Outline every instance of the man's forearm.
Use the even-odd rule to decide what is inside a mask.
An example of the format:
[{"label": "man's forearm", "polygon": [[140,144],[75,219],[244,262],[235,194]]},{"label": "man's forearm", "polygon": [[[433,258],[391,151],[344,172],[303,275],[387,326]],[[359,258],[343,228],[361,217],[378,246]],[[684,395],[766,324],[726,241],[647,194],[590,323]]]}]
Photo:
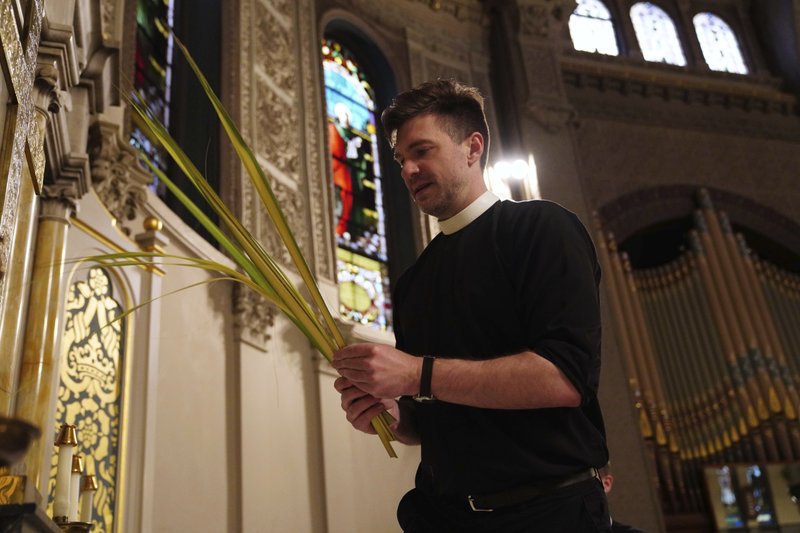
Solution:
[{"label": "man's forearm", "polygon": [[507,409],[526,409],[560,407],[574,407],[580,405],[581,399],[580,394],[560,370],[548,360],[532,352],[524,352],[517,354],[479,361],[457,359],[437,358],[433,366],[432,383],[432,393],[435,398],[452,403],[484,408]]}]

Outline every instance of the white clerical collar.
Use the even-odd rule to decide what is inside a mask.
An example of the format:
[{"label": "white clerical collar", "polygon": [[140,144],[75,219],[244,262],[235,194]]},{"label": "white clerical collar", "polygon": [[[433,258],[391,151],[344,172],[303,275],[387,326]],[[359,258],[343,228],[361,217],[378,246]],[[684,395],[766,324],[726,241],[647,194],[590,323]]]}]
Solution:
[{"label": "white clerical collar", "polygon": [[440,230],[446,235],[450,235],[462,229],[476,219],[498,201],[500,200],[497,196],[490,191],[486,191],[465,208],[455,215],[445,220],[438,221]]}]

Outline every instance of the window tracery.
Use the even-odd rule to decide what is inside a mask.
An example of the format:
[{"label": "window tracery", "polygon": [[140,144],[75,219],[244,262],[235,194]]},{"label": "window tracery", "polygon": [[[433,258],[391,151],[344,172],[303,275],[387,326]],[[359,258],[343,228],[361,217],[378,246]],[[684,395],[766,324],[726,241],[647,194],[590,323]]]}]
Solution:
[{"label": "window tracery", "polygon": [[630,14],[636,36],[645,60],[653,62],[661,62],[681,66],[686,66],[686,60],[676,28],[675,24],[669,15],[661,8],[651,2],[640,2],[632,6]]},{"label": "window tracery", "polygon": [[692,20],[705,61],[711,70],[741,74],[748,74],[748,70],[742,55],[738,39],[729,25],[718,16],[712,13],[705,12],[696,14]]},{"label": "window tracery", "polygon": [[578,0],[578,5],[570,17],[569,22],[570,34],[575,50],[611,55],[619,55],[614,25],[610,12],[604,3],[599,0]]}]

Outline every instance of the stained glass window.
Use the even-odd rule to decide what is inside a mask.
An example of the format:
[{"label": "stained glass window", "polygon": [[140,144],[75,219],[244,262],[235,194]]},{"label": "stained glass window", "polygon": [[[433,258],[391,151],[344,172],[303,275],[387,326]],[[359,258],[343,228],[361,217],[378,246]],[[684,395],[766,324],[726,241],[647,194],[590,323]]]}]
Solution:
[{"label": "stained glass window", "polygon": [[322,46],[328,133],[334,189],[334,223],[337,246],[337,273],[341,314],[348,319],[382,329],[391,329],[391,312],[387,249],[385,230],[386,225],[376,131],[376,120],[373,90],[354,56],[337,42],[325,39]]},{"label": "stained glass window", "polygon": [[569,22],[570,33],[574,48],[579,51],[594,52],[609,55],[619,55],[613,22],[609,10],[600,0],[578,0],[578,5],[570,17]]},{"label": "stained glass window", "polygon": [[[67,293],[65,327],[61,345],[62,349],[57,403],[54,430],[62,424],[76,425],[78,444],[74,452],[84,458],[84,474],[94,475],[98,485],[93,501],[94,532],[118,531],[114,523],[118,491],[121,398],[123,361],[125,356],[125,320],[116,320],[124,311],[115,294],[110,275],[103,269],[95,267],[90,269],[85,279],[73,283]],[[49,492],[51,503],[54,499],[55,481],[58,454],[52,456]]]},{"label": "stained glass window", "polygon": [[641,2],[632,6],[630,13],[636,35],[645,60],[653,62],[662,62],[685,67],[686,61],[674,22],[664,10],[649,2]]},{"label": "stained glass window", "polygon": [[728,24],[719,17],[711,13],[699,13],[693,18],[693,22],[705,61],[711,70],[743,74],[748,73],[736,36]]},{"label": "stained glass window", "polygon": [[[135,89],[144,96],[151,111],[165,126],[170,127],[170,93],[172,77],[173,38],[168,28],[173,26],[174,4],[173,0],[137,0],[135,67],[133,84]],[[131,136],[131,144],[144,152],[162,171],[167,169],[168,155],[145,132],[138,123],[138,116],[132,112],[133,126]]]}]

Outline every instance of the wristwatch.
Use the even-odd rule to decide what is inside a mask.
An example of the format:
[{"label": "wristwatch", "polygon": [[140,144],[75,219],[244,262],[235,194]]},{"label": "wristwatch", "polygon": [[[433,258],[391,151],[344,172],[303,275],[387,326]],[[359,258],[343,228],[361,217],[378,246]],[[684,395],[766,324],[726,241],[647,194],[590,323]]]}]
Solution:
[{"label": "wristwatch", "polygon": [[435,358],[432,356],[423,356],[423,360],[420,381],[420,388],[419,393],[413,396],[414,400],[421,403],[428,402],[435,400],[431,390],[432,371]]}]

